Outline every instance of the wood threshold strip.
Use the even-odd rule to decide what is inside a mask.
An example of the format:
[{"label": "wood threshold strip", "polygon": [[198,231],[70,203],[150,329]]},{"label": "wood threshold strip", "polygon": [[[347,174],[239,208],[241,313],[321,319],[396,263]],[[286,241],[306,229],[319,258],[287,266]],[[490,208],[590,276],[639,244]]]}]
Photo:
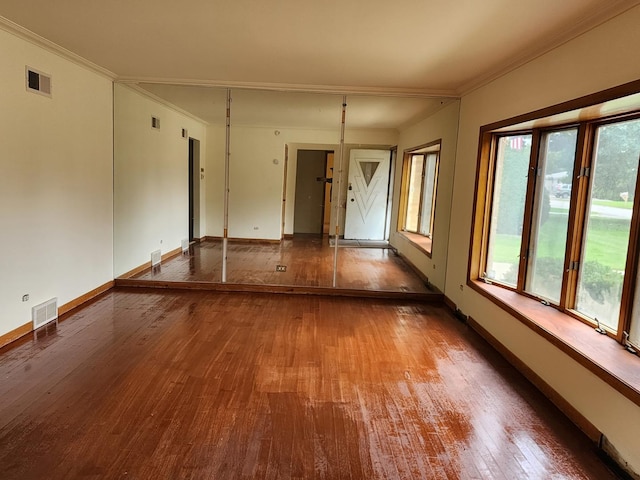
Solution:
[{"label": "wood threshold strip", "polygon": [[509,290],[477,281],[468,280],[468,286],[494,303],[550,342],[637,405],[640,405],[640,358],[627,352],[619,343],[609,337],[597,334],[593,328],[553,308]]},{"label": "wood threshold strip", "polygon": [[328,287],[321,287],[277,285],[241,284],[229,283],[170,281],[161,281],[119,278],[115,280],[115,287],[129,287],[186,290],[199,290],[225,292],[264,293],[331,296],[388,299],[398,299],[431,303],[442,303],[444,294],[438,292],[428,293],[351,289],[347,289]]}]

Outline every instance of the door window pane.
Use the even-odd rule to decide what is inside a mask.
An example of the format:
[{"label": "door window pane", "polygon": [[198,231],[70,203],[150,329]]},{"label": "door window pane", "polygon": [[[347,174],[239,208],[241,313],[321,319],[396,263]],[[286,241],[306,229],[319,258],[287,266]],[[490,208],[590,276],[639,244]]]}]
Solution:
[{"label": "door window pane", "polygon": [[563,275],[569,212],[569,200],[571,189],[571,178],[576,149],[577,129],[572,129],[544,134],[542,137],[535,196],[527,274],[526,291],[555,303],[559,304]]},{"label": "door window pane", "polygon": [[632,211],[640,150],[640,120],[633,120],[599,127],[596,133],[593,164],[591,170],[591,182],[578,284],[576,310],[587,316],[598,320],[612,330],[617,331],[623,282],[628,246]]},{"label": "door window pane", "polygon": [[524,209],[527,185],[527,176],[531,146],[531,135],[518,135],[499,138],[498,143],[493,190],[493,197],[490,224],[489,243],[487,252],[486,273],[487,278],[515,286],[517,282],[519,259],[522,236]]},{"label": "door window pane", "polygon": [[405,224],[405,228],[407,231],[416,232],[418,231],[418,223],[420,207],[421,190],[424,159],[424,155],[412,155],[410,161],[410,172],[408,193],[407,200],[407,210]]}]

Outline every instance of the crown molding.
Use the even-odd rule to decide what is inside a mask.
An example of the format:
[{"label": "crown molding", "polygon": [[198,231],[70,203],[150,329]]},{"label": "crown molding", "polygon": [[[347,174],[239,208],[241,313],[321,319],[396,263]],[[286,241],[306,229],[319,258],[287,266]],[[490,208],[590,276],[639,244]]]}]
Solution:
[{"label": "crown molding", "polygon": [[525,50],[520,54],[488,72],[475,78],[471,81],[463,84],[455,90],[457,96],[462,97],[471,93],[476,90],[485,86],[503,76],[527,64],[557,48],[583,35],[640,4],[640,0],[620,0],[616,1],[602,2],[597,10],[593,11],[565,31],[549,38],[546,42],[537,44]]},{"label": "crown molding", "polygon": [[183,109],[160,97],[150,92],[135,84],[120,84],[134,91],[172,110],[177,113],[187,117],[204,125],[210,125],[210,122],[207,121]]},{"label": "crown molding", "polygon": [[77,65],[83,67],[112,81],[117,77],[116,74],[58,45],[15,23],[10,20],[0,16],[0,29],[5,31],[21,39],[40,47]]},{"label": "crown molding", "polygon": [[289,84],[277,83],[201,80],[178,78],[130,77],[117,77],[117,83],[130,84],[148,83],[155,84],[187,86],[229,88],[276,91],[344,95],[363,95],[426,98],[457,98],[460,96],[453,90],[441,90],[393,87],[375,87],[341,86],[297,84]]}]

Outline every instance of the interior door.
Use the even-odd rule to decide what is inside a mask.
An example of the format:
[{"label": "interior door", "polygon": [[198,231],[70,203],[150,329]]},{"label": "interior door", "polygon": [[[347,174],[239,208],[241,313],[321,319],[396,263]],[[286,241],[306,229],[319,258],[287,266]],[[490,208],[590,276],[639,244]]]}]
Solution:
[{"label": "interior door", "polygon": [[390,150],[363,150],[355,149],[350,152],[344,234],[344,239],[371,240],[384,240],[387,211],[387,203],[389,183]]}]

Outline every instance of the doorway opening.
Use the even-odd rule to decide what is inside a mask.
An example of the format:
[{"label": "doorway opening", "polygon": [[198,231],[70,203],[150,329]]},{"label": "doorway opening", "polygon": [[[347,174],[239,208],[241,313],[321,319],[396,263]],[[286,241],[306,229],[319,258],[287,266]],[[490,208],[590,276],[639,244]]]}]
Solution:
[{"label": "doorway opening", "polygon": [[200,141],[193,138],[189,138],[188,166],[189,190],[188,196],[189,200],[189,210],[188,214],[189,222],[189,241],[200,240],[200,180],[202,174],[200,164]]},{"label": "doorway opening", "polygon": [[334,152],[325,150],[298,150],[297,157],[295,192],[294,225],[293,234],[308,234],[321,235],[329,233],[331,221],[331,205]]}]

